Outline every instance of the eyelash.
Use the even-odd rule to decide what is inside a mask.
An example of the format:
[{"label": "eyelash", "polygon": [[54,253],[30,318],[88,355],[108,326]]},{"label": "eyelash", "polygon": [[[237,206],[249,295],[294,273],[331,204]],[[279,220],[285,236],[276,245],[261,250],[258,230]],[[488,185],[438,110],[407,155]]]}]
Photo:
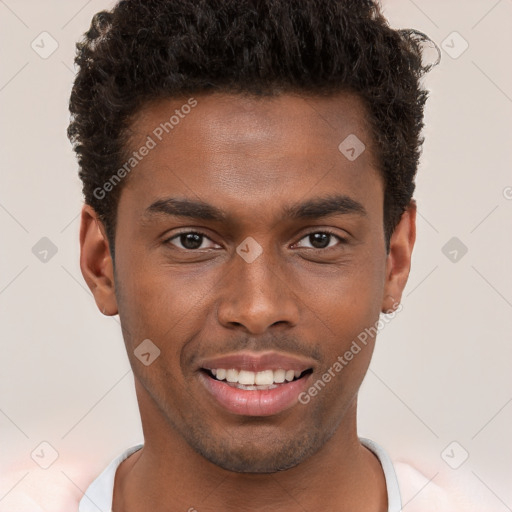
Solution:
[{"label": "eyelash", "polygon": [[[339,244],[344,244],[348,242],[347,240],[339,235],[328,229],[318,230],[309,232],[302,236],[299,241],[313,234],[321,233],[330,235],[338,240]],[[213,242],[208,235],[200,231],[183,231],[172,236],[164,241],[165,244],[169,244],[173,240],[183,235],[190,234],[196,234],[206,238]],[[318,248],[314,248],[312,247],[307,249],[319,251],[325,251],[334,247]],[[200,249],[182,249],[178,247],[176,248],[182,250],[189,252],[194,252]]]}]

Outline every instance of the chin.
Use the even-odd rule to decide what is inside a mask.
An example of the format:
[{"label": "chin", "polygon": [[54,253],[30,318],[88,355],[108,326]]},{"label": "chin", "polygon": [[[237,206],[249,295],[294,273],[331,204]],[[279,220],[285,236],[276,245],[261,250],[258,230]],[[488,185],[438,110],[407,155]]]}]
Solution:
[{"label": "chin", "polygon": [[212,463],[228,471],[239,473],[262,474],[269,474],[287,470],[293,468],[306,460],[320,449],[323,444],[318,436],[308,434],[306,438],[294,438],[286,440],[266,438],[258,442],[245,440],[238,443],[229,438],[215,444],[211,443],[205,446],[197,442],[191,447],[197,452]]}]

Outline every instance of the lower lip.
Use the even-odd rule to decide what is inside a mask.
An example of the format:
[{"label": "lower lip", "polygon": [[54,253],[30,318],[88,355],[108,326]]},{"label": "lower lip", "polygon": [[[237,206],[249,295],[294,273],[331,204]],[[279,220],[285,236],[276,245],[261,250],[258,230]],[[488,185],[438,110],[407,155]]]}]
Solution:
[{"label": "lower lip", "polygon": [[292,407],[298,402],[298,396],[306,389],[310,374],[298,379],[298,380],[278,385],[275,389],[261,390],[243,390],[229,385],[224,381],[219,381],[210,377],[204,373],[200,372],[200,379],[210,393],[223,408],[234,414],[246,416],[268,416],[275,415]]}]

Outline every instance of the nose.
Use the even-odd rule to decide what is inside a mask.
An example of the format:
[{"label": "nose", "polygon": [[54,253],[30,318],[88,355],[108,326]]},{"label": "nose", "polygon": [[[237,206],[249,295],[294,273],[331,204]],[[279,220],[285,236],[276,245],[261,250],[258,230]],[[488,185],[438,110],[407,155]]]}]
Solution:
[{"label": "nose", "polygon": [[226,275],[226,280],[222,281],[222,292],[217,311],[219,323],[227,328],[243,327],[248,333],[256,335],[265,333],[271,326],[278,325],[291,327],[297,324],[299,316],[299,310],[297,293],[289,283],[284,274],[275,261],[270,259],[266,250],[257,259],[249,263],[237,255]]}]

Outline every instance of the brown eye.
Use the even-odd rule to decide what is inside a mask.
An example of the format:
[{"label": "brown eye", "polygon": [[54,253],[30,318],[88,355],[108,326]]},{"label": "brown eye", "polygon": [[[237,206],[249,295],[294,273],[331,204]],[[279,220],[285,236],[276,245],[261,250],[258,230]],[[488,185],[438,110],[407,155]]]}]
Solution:
[{"label": "brown eye", "polygon": [[165,241],[181,249],[190,250],[203,249],[212,247],[202,247],[205,241],[210,241],[212,245],[216,245],[205,235],[201,233],[197,232],[183,232],[172,237]]},{"label": "brown eye", "polygon": [[[301,247],[307,247],[315,249],[326,249],[335,246],[337,241],[342,243],[346,240],[332,233],[326,231],[317,232],[311,233],[302,238],[297,245]],[[301,245],[302,240],[306,240],[311,245]]]}]

